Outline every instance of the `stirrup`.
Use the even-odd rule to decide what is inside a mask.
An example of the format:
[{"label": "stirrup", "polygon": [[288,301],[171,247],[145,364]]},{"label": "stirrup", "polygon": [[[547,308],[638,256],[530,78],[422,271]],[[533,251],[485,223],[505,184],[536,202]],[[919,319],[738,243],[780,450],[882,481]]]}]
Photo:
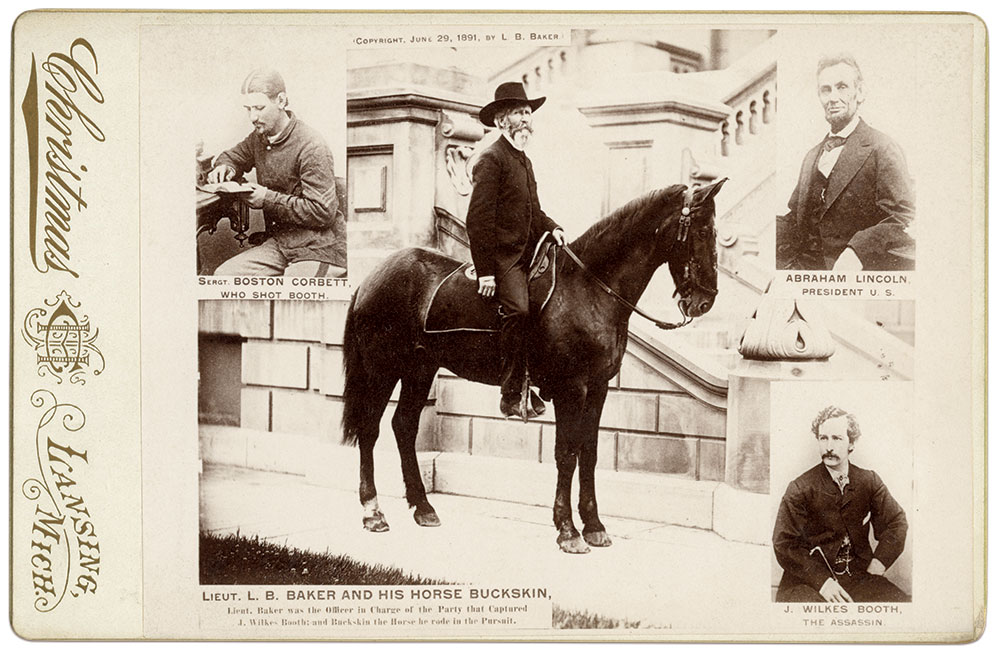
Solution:
[{"label": "stirrup", "polygon": [[530,388],[528,376],[525,375],[520,395],[517,400],[501,397],[500,412],[507,418],[519,418],[524,422],[542,415],[546,412],[546,407],[544,402],[536,392]]},{"label": "stirrup", "polygon": [[529,411],[529,419],[532,418],[544,415],[546,411],[546,406],[540,395],[533,390],[529,388],[529,400],[530,404]]}]

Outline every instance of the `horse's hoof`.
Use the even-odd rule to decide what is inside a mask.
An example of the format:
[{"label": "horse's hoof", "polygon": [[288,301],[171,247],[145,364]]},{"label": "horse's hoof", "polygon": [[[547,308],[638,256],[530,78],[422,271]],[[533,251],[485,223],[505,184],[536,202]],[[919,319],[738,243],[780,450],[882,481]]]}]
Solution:
[{"label": "horse's hoof", "polygon": [[594,547],[608,547],[612,545],[612,541],[605,530],[589,532],[584,532],[583,537],[586,543]]},{"label": "horse's hoof", "polygon": [[561,550],[566,553],[577,554],[585,554],[590,552],[590,549],[581,537],[579,535],[563,540],[559,540],[558,544]]},{"label": "horse's hoof", "polygon": [[389,530],[389,526],[381,512],[377,512],[373,515],[363,517],[363,525],[365,530],[372,532],[385,532]]},{"label": "horse's hoof", "polygon": [[422,510],[419,508],[415,511],[413,516],[415,521],[419,526],[426,527],[439,527],[441,524],[440,520],[433,508],[428,507],[428,509]]}]

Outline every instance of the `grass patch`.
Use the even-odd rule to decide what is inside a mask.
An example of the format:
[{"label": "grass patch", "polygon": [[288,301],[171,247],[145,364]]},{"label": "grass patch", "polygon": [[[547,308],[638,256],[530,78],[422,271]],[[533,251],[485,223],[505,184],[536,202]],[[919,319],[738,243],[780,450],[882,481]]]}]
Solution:
[{"label": "grass patch", "polygon": [[409,574],[397,568],[363,563],[346,556],[305,551],[280,545],[255,537],[249,538],[235,534],[220,536],[202,532],[200,536],[200,583],[204,585],[239,585],[243,584],[260,585],[419,585],[448,584],[449,582]]},{"label": "grass patch", "polygon": [[[389,566],[367,564],[343,555],[310,552],[273,543],[255,536],[250,538],[235,533],[220,537],[203,531],[200,535],[200,584],[205,585],[455,585],[451,582],[409,574],[400,569]],[[567,610],[553,604],[553,629],[596,629],[637,628],[640,623],[609,618],[584,611]]]},{"label": "grass patch", "polygon": [[640,627],[639,621],[622,620],[603,616],[585,611],[568,610],[553,604],[553,628],[558,629],[635,629]]}]

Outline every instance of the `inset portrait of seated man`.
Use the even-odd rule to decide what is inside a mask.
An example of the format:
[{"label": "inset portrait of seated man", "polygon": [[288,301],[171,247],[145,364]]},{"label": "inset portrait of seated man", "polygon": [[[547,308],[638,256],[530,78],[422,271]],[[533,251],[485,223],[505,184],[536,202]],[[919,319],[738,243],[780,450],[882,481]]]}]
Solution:
[{"label": "inset portrait of seated man", "polygon": [[319,132],[302,122],[288,108],[289,100],[283,78],[276,70],[257,69],[248,75],[241,87],[243,103],[253,130],[244,140],[218,156],[208,176],[208,183],[215,184],[238,178],[254,169],[257,181],[251,193],[240,200],[263,213],[265,232],[251,235],[251,248],[223,262],[215,271],[215,275],[342,277],[347,273],[346,227],[343,216],[339,211],[333,156],[327,144]]},{"label": "inset portrait of seated man", "polygon": [[903,152],[893,139],[868,125],[859,114],[866,92],[860,67],[850,54],[822,58],[817,65],[817,93],[829,130],[826,136],[804,156],[796,186],[788,203],[789,213],[778,218],[776,229],[776,269],[857,271],[864,270],[913,270],[915,243],[906,230],[914,218],[914,195]]},{"label": "inset portrait of seated man", "polygon": [[[849,458],[862,434],[856,418],[837,406],[827,406],[815,417],[812,428],[821,462],[791,482],[780,503],[773,534],[773,549],[783,573],[776,595],[777,602],[909,602],[911,597],[883,576],[903,552],[908,527],[905,514],[877,473],[851,464]],[[878,544],[873,551],[870,542],[871,533]]]}]

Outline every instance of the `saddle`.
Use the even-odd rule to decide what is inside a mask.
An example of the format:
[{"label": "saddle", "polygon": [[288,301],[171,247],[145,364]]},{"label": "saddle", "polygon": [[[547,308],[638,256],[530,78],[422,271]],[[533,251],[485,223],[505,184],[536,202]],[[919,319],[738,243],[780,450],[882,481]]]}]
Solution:
[{"label": "saddle", "polygon": [[[434,334],[464,331],[475,332],[500,332],[500,303],[494,298],[486,299],[479,296],[477,275],[471,262],[459,266],[445,277],[433,292],[424,313],[423,327],[425,333]],[[530,312],[534,316],[540,315],[550,299],[555,287],[555,250],[548,231],[536,244],[528,275]]]}]

